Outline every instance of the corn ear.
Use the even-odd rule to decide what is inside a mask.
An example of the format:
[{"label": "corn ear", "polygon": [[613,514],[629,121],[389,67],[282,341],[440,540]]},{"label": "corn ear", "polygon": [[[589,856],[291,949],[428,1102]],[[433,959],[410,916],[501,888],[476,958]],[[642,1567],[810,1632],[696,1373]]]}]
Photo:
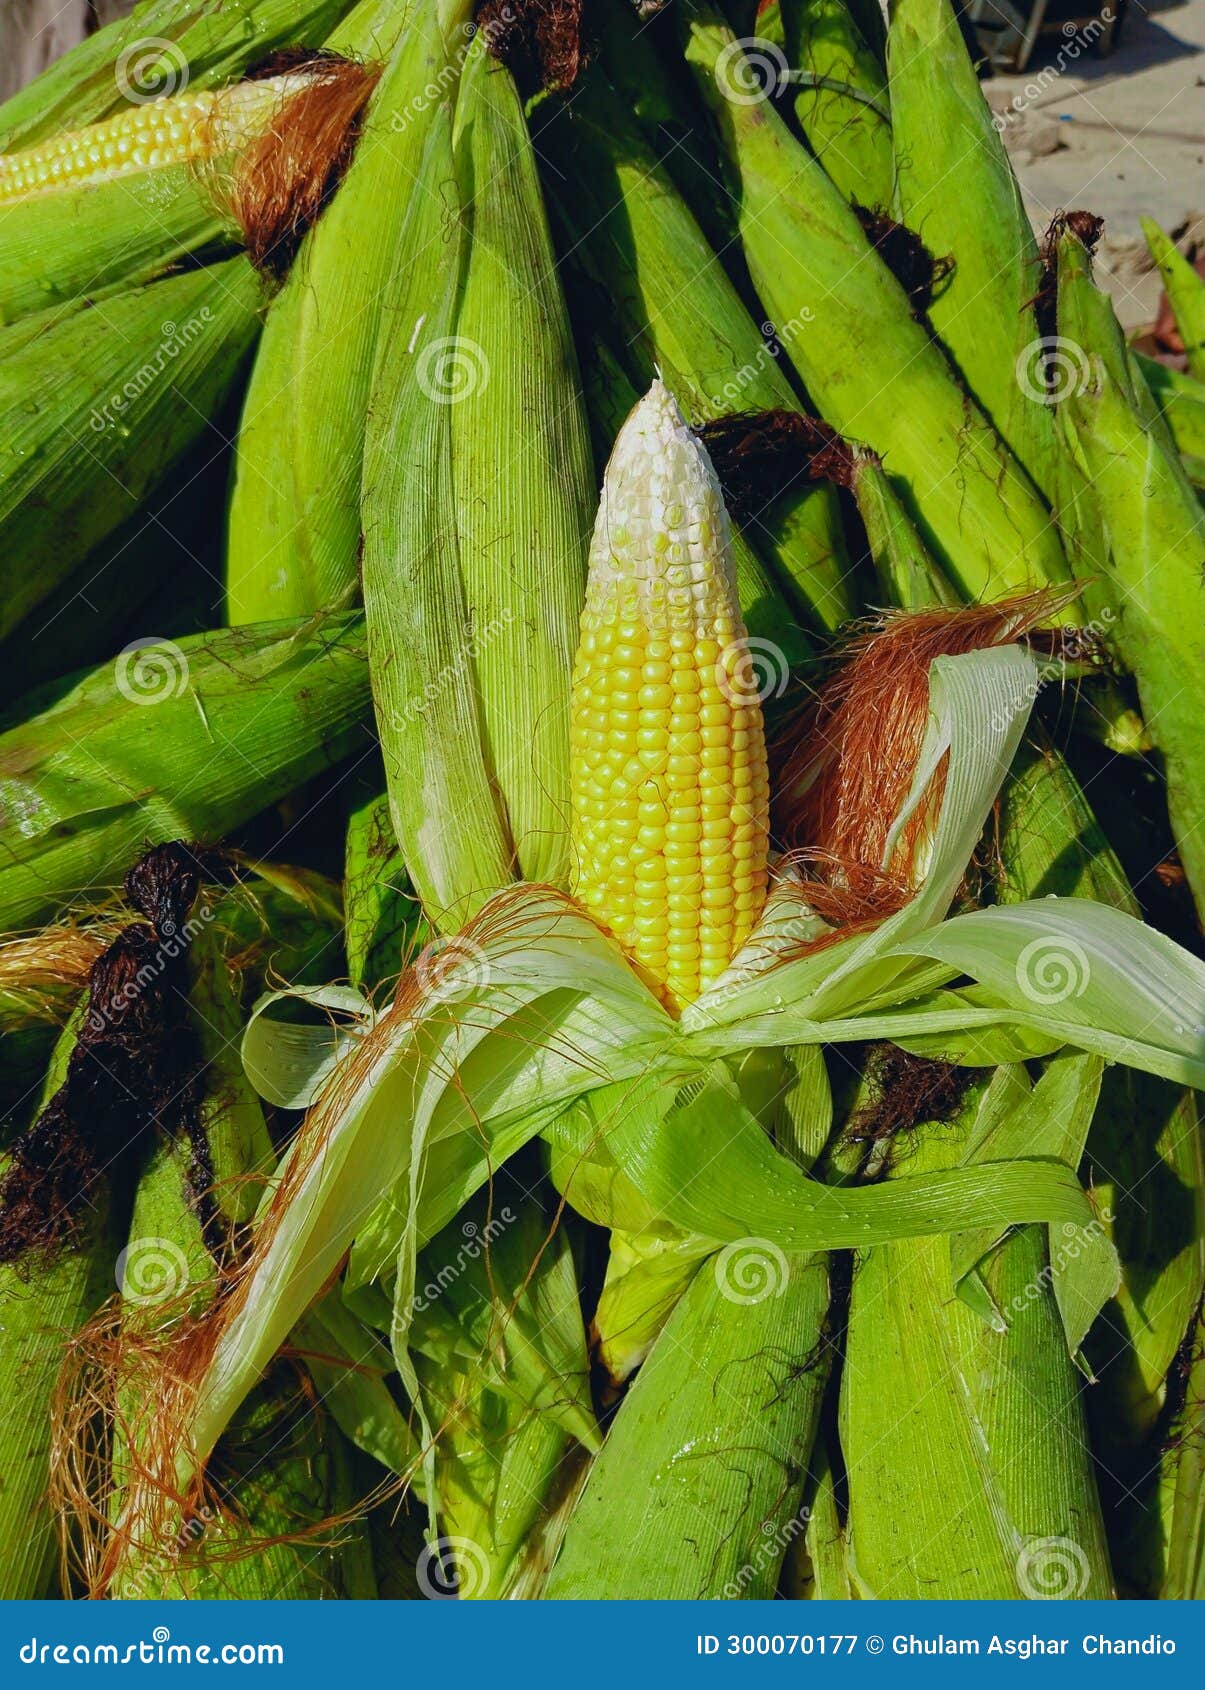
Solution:
[{"label": "corn ear", "polygon": [[[512,413],[518,433],[506,446],[527,461],[526,479],[543,490],[514,520],[530,521],[555,492],[549,472],[559,463],[565,478],[555,533],[498,529],[513,558],[511,590],[483,622],[478,601],[493,593],[480,549],[489,537],[481,516],[504,494],[492,434],[489,461],[482,457],[486,414],[472,400],[507,382],[510,353],[495,335],[507,312],[488,320],[473,266],[493,261],[476,253],[473,207],[451,222],[444,208],[459,185],[447,105],[433,105],[424,115],[430,133],[421,175],[427,190],[413,202],[410,246],[433,254],[386,325],[366,440],[363,581],[373,660],[378,720],[395,827],[411,878],[428,915],[451,929],[513,875],[516,857],[547,876],[566,876],[568,669],[577,639],[565,626],[565,609],[580,590],[584,563],[583,495],[590,469],[581,405],[550,268],[542,292],[544,321],[530,318],[530,339],[545,346],[562,405],[561,419]],[[493,642],[515,639],[555,656],[563,671],[542,676],[540,745],[511,719],[513,681],[498,674]],[[507,103],[509,204],[530,203],[532,180],[515,105]],[[483,79],[515,99],[474,42],[474,91]],[[505,132],[482,102],[472,126],[480,147],[489,128]],[[462,311],[494,349],[495,370],[476,339],[461,330]],[[530,309],[506,275],[510,313],[523,317]],[[541,592],[553,608],[526,628]],[[460,166],[469,168],[468,130],[461,127]]]},{"label": "corn ear", "polygon": [[758,1276],[758,1240],[748,1240],[745,1266],[739,1244],[702,1263],[615,1416],[572,1514],[544,1595],[550,1599],[753,1599],[773,1596],[787,1546],[798,1531],[804,1474],[814,1440],[825,1371],[814,1363],[829,1292],[824,1260],[770,1254],[761,1259],[760,1297],[755,1295],[743,1275]]},{"label": "corn ear", "polygon": [[927,315],[980,405],[1042,492],[1053,496],[1056,447],[1054,422],[1042,388],[1040,337],[1033,304],[1040,280],[1037,245],[1000,129],[985,100],[949,0],[899,0],[892,10],[888,47],[898,214],[938,259],[952,258],[954,268],[936,291]]},{"label": "corn ear", "polygon": [[[856,1263],[841,1389],[841,1447],[849,1472],[851,1564],[859,1595],[882,1599],[1019,1598],[1044,1592],[1044,1560],[1054,1539],[1063,1546],[1075,1597],[1108,1597],[1112,1585],[1074,1366],[1053,1294],[1045,1228],[1022,1228],[970,1269],[999,1317],[962,1301],[952,1240],[913,1240],[871,1250]],[[1031,1102],[1023,1071],[1001,1069],[991,1081],[974,1085],[955,1124],[922,1125],[909,1133],[909,1176],[957,1163],[992,1112],[1054,1105],[1049,1089]],[[1040,1085],[1054,1085],[1061,1111],[1068,1099],[1049,1076]]]},{"label": "corn ear", "polygon": [[0,474],[0,634],[7,634],[108,534],[124,521],[191,446],[234,387],[258,329],[260,282],[245,260],[175,276],[49,322],[0,361],[0,425],[9,447]]},{"label": "corn ear", "polygon": [[[665,166],[661,165],[602,69],[594,69],[571,106],[546,119],[536,133],[540,154],[549,161],[544,183],[563,233],[561,245],[588,277],[591,317],[598,309],[623,371],[635,392],[644,392],[658,371],[695,425],[735,410],[799,408],[796,391],[731,283]],[[781,633],[781,597],[814,628],[831,633],[853,614],[855,608],[836,497],[828,487],[791,490],[746,525],[742,538],[762,567],[746,566],[742,602],[751,632],[768,639]],[[681,309],[688,292],[692,309]]]},{"label": "corn ear", "polygon": [[207,0],[144,0],[130,14],[93,33],[0,107],[0,152],[7,153],[67,130],[93,123],[159,93],[217,87],[236,79],[253,63],[286,46],[318,46],[350,7],[350,0],[225,0],[217,9]]},{"label": "corn ear", "polygon": [[569,692],[585,585],[586,540],[594,515],[596,490],[576,357],[544,213],[533,151],[514,79],[489,54],[482,34],[469,49],[458,94],[454,147],[468,242],[455,322],[458,350],[477,375],[450,409],[460,565],[469,625],[475,633],[473,663],[486,755],[508,822],[520,876],[533,883],[563,884],[568,877]]},{"label": "corn ear", "polygon": [[1152,257],[1158,267],[1183,345],[1190,374],[1199,381],[1205,381],[1205,282],[1164,231],[1151,218],[1142,218],[1142,228]]},{"label": "corn ear", "polygon": [[813,152],[846,199],[870,208],[888,208],[892,203],[895,172],[887,79],[880,61],[863,40],[858,24],[845,0],[781,0],[780,9],[786,54],[792,71],[804,75],[794,101],[795,114]]},{"label": "corn ear", "polygon": [[[119,1199],[107,1188],[93,1191],[77,1236],[52,1261],[0,1266],[0,1368],[9,1394],[3,1449],[0,1453],[0,1526],[5,1552],[0,1563],[0,1599],[11,1601],[45,1596],[57,1551],[56,1525],[47,1504],[52,1436],[52,1398],[68,1341],[112,1291],[122,1229]],[[63,1082],[83,1010],[72,1017],[57,1041],[41,1097],[47,1104]]]},{"label": "corn ear", "polygon": [[371,707],[362,622],[358,618],[212,633],[123,653],[117,662],[85,675],[48,707],[0,735],[0,837],[5,861],[0,873],[0,930],[44,920],[66,901],[110,888],[151,841],[219,838],[364,742]]},{"label": "corn ear", "polygon": [[[769,102],[738,104],[741,60],[735,37],[705,0],[695,0],[690,9],[687,51],[739,183],[742,238],[758,292],[816,408],[840,433],[879,452],[908,491],[910,509],[941,563],[968,598],[996,597],[1066,579],[1067,563],[1040,496],[977,407],[967,398],[927,330],[912,317],[908,297],[871,247],[852,209],[805,148],[791,136]],[[881,349],[881,357],[866,358],[868,343]]]},{"label": "corn ear", "polygon": [[1205,681],[1205,589],[1200,567],[1205,516],[1179,461],[1143,421],[1143,408],[1125,390],[1124,376],[1118,379],[1095,349],[1091,328],[1097,310],[1096,289],[1083,273],[1078,241],[1068,234],[1059,244],[1059,332],[1092,352],[1089,370],[1060,399],[1058,415],[1067,453],[1082,477],[1076,502],[1085,565],[1106,577],[1117,607],[1109,634],[1136,680],[1144,717],[1164,768],[1173,830],[1199,913],[1205,912],[1205,774],[1195,702]]},{"label": "corn ear", "polygon": [[[400,3],[383,36],[373,24],[375,46],[393,46],[364,118],[356,152],[337,195],[306,239],[268,318],[263,348],[248,390],[238,442],[228,538],[227,579],[228,618],[234,625],[346,605],[357,597],[361,534],[360,507],[365,431],[379,336],[406,294],[408,270],[424,268],[423,247],[411,244],[412,219],[418,215],[408,188],[419,175],[428,127],[454,93],[464,39],[455,27],[470,15],[467,0],[442,7],[412,8]],[[424,90],[432,86],[441,93],[434,102]],[[447,10],[446,35],[437,13]]]},{"label": "corn ear", "polygon": [[601,925],[615,937],[669,1006],[681,1010],[722,974],[752,931],[765,903],[769,792],[762,712],[757,686],[737,675],[748,649],[735,592],[727,514],[712,464],[662,382],[656,381],[625,423],[609,462],[590,551],[590,569],[573,690],[571,789],[575,892]]}]

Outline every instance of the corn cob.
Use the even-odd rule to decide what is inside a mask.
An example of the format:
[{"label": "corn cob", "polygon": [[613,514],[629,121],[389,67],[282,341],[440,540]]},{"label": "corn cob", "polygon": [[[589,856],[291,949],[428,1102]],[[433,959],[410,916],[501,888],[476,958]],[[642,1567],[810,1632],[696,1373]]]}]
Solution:
[{"label": "corn cob", "polygon": [[1199,381],[1205,381],[1205,282],[1161,228],[1149,218],[1142,218],[1142,227],[1151,255],[1158,267],[1183,345],[1190,374]]},{"label": "corn cob", "polygon": [[257,265],[277,276],[284,272],[303,225],[312,220],[343,163],[360,107],[372,88],[373,71],[343,59],[320,57],[298,70],[213,91],[190,92],[133,106],[101,123],[43,140],[34,148],[0,157],[0,209],[4,213],[6,241],[0,260],[0,321],[11,321],[56,301],[88,296],[116,283],[132,288],[165,273],[188,256],[226,254],[246,245]]},{"label": "corn cob", "polygon": [[[112,1291],[123,1218],[119,1195],[106,1189],[93,1190],[80,1234],[52,1261],[0,1266],[0,1371],[9,1394],[4,1450],[0,1458],[0,1532],[5,1552],[0,1561],[0,1600],[29,1599],[45,1596],[57,1548],[54,1523],[47,1506],[52,1430],[51,1402],[67,1342]],[[41,1100],[47,1103],[63,1081],[83,1012],[77,1012],[58,1038]]]},{"label": "corn cob", "polygon": [[[627,378],[642,393],[658,370],[696,425],[732,410],[797,408],[797,397],[789,379],[738,296],[667,171],[641,137],[614,85],[596,68],[567,109],[543,121],[536,133],[539,153],[549,161],[544,184],[564,233],[561,246],[585,271],[597,299],[606,302],[603,320]],[[854,613],[854,605],[836,497],[828,488],[795,487],[747,523],[741,538],[762,566],[754,573],[753,559],[737,572],[744,612],[754,635],[777,640],[782,613],[778,594],[814,628],[831,633]],[[681,309],[688,294],[693,309]]]},{"label": "corn cob", "polygon": [[573,691],[572,803],[577,895],[647,973],[672,1007],[681,1008],[722,973],[757,921],[767,893],[768,784],[761,710],[753,679],[733,580],[728,515],[712,467],[665,387],[658,380],[633,412],[615,444],[597,520]]},{"label": "corn cob", "polygon": [[133,106],[96,124],[62,133],[22,151],[0,155],[0,208],[7,209],[46,195],[69,193],[177,165],[202,165],[236,151],[250,138],[265,129],[291,95],[307,84],[304,76],[286,75],[235,84],[227,89],[182,94]]},{"label": "corn cob", "polygon": [[365,434],[379,335],[404,296],[409,268],[424,269],[423,246],[410,240],[411,197],[397,186],[418,177],[429,127],[455,91],[469,0],[452,0],[446,5],[415,9],[400,3],[374,41],[391,50],[365,118],[355,157],[333,202],[306,241],[268,317],[265,341],[249,387],[239,437],[230,515],[226,573],[229,621],[238,624],[349,604],[357,594],[361,534],[360,511]]},{"label": "corn cob", "polygon": [[0,153],[28,147],[66,130],[97,122],[155,94],[219,87],[240,77],[250,65],[285,47],[318,45],[350,7],[350,0],[226,0],[216,9],[206,0],[145,0],[129,15],[90,35],[0,107]]},{"label": "corn cob", "polygon": [[1046,497],[1052,497],[1056,447],[1053,417],[1043,398],[1039,331],[1033,305],[1040,278],[1037,245],[1001,133],[986,103],[949,0],[899,0],[892,10],[888,47],[898,213],[936,256],[953,258],[953,270],[934,296],[927,315],[978,402]]},{"label": "corn cob", "polygon": [[894,167],[887,81],[881,63],[866,45],[846,0],[781,0],[780,9],[786,55],[792,70],[805,76],[794,102],[796,116],[812,150],[836,186],[850,200],[871,208],[887,208],[893,203]]},{"label": "corn cob", "polygon": [[224,631],[123,653],[118,662],[83,677],[48,708],[0,736],[4,773],[0,781],[0,832],[5,860],[0,876],[0,930],[41,920],[70,898],[97,892],[112,885],[151,840],[219,837],[363,743],[370,702],[362,622],[343,621]]},{"label": "corn cob", "polygon": [[0,424],[10,447],[0,474],[0,532],[4,561],[0,569],[0,634],[8,634],[87,554],[127,517],[202,434],[203,428],[235,385],[257,331],[260,282],[244,259],[167,279],[52,322],[0,360]]},{"label": "corn cob", "polygon": [[[873,251],[854,213],[814,159],[790,135],[768,102],[741,104],[727,97],[742,69],[736,38],[702,0],[689,11],[688,54],[741,185],[741,231],[753,278],[785,348],[824,419],[849,438],[862,441],[886,459],[907,489],[911,511],[966,597],[997,597],[1067,578],[1066,561],[1047,512],[1029,479],[961,389],[924,327],[913,319],[907,295]],[[884,349],[882,361],[865,356],[868,344]]]}]

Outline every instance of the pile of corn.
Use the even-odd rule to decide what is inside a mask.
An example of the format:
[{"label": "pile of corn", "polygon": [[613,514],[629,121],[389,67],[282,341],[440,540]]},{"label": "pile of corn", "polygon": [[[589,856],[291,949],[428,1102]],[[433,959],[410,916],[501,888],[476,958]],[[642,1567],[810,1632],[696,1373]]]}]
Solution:
[{"label": "pile of corn", "polygon": [[1092,276],[1093,218],[1061,216],[1039,248],[949,0],[770,0],[758,9],[694,0],[474,7],[466,0],[144,0],[0,108],[0,682],[1,1382],[15,1404],[0,1445],[0,1596],[516,1598],[1202,1597],[1204,1168],[1195,1088],[1205,1085],[1205,584],[1205,285],[1158,228],[1146,231],[1186,349],[1178,369],[1135,352]]}]

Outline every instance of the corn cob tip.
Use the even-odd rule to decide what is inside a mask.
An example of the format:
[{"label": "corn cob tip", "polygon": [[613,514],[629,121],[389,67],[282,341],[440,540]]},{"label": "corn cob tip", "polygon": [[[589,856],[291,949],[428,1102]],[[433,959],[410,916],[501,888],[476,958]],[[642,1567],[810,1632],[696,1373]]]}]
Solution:
[{"label": "corn cob tip", "polygon": [[643,969],[672,1009],[688,1003],[720,975],[751,931],[764,904],[766,886],[768,782],[760,699],[744,677],[745,632],[737,599],[727,513],[711,459],[659,378],[626,419],[608,464],[593,541],[572,701],[571,781],[578,896]]}]

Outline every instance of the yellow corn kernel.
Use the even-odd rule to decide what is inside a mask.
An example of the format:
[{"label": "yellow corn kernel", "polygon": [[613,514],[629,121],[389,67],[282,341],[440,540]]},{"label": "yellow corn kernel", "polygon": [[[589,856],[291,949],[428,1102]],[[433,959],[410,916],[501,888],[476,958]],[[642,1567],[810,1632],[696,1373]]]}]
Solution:
[{"label": "yellow corn kernel", "polygon": [[[712,465],[664,385],[658,380],[624,423],[608,466],[591,549],[590,570],[573,686],[572,806],[578,895],[651,979],[675,1011],[694,999],[720,975],[752,931],[767,896],[768,778],[760,701],[741,690],[740,642],[746,637],[735,591],[728,518]],[[589,755],[600,743],[607,749],[600,765]]]}]

